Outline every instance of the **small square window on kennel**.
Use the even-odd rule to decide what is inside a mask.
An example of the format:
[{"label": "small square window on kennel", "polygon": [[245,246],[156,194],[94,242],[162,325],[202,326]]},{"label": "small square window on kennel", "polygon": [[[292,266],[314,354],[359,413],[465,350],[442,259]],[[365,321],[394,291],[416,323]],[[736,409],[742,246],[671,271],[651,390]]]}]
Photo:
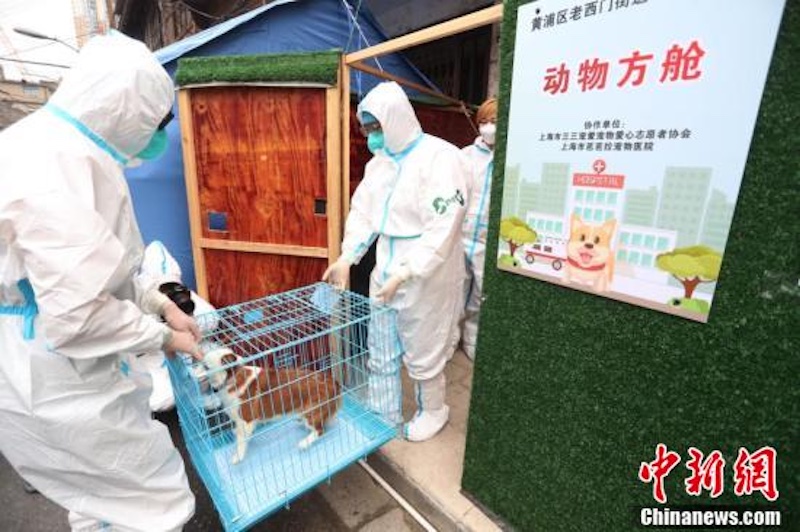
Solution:
[{"label": "small square window on kennel", "polygon": [[214,311],[197,318],[204,335],[201,346],[206,356],[202,363],[181,356],[168,362],[181,427],[192,462],[210,493],[226,531],[242,531],[397,436],[402,397],[400,380],[401,350],[394,311],[353,292],[337,290],[325,283],[317,284]]}]

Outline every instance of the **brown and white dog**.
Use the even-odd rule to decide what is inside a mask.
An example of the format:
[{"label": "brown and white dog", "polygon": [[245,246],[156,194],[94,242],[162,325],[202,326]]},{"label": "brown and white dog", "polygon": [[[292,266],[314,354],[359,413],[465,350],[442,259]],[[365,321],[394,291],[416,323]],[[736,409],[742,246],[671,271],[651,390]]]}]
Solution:
[{"label": "brown and white dog", "polygon": [[589,224],[583,221],[579,215],[573,213],[571,217],[570,236],[567,246],[567,262],[563,279],[564,283],[574,282],[589,285],[597,292],[604,292],[608,290],[613,278],[614,266],[614,253],[611,247],[616,227],[616,220],[610,219],[599,225]]},{"label": "brown and white dog", "polygon": [[340,388],[330,371],[314,371],[292,368],[266,368],[241,364],[241,358],[228,348],[217,347],[206,352],[202,363],[209,369],[208,378],[211,388],[215,390],[234,426],[236,449],[232,459],[232,464],[237,464],[244,458],[248,442],[258,422],[262,422],[292,414],[300,415],[311,431],[298,445],[304,450],[322,435],[326,422],[335,416],[339,407]]}]

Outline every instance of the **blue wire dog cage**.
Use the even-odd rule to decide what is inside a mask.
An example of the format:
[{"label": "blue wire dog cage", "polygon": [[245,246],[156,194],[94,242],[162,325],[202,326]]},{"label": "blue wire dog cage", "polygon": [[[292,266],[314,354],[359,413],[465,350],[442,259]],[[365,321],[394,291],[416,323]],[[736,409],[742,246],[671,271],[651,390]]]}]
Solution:
[{"label": "blue wire dog cage", "polygon": [[400,350],[394,311],[354,292],[338,290],[323,282],[218,310],[196,318],[205,334],[201,343],[207,359],[198,363],[183,355],[168,362],[181,428],[191,460],[214,501],[226,532],[243,530],[283,507],[299,496],[395,437],[402,398],[400,390]]}]

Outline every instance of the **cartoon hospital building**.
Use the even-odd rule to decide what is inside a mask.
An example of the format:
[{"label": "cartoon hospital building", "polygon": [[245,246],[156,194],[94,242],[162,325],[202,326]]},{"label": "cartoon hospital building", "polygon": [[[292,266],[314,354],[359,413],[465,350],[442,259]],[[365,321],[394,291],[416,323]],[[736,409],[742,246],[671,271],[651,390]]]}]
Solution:
[{"label": "cartoon hospital building", "polygon": [[569,230],[568,223],[562,215],[554,215],[537,212],[533,212],[529,211],[525,220],[528,226],[535,230],[538,236],[540,241],[544,239],[562,239],[567,237]]},{"label": "cartoon hospital building", "polygon": [[619,273],[631,277],[659,284],[666,284],[669,278],[668,274],[658,269],[656,263],[657,255],[670,251],[675,248],[677,237],[677,231],[656,228],[651,226],[624,224],[618,229],[616,256]]},{"label": "cartoon hospital building", "polygon": [[[540,182],[530,183],[520,179],[518,209],[526,223],[537,232],[538,241],[527,246],[523,258],[533,258],[526,261],[529,267],[536,263],[555,263],[555,259],[565,257],[565,246],[569,237],[571,213],[578,214],[585,223],[600,224],[612,218],[618,221],[613,247],[615,253],[617,274],[650,283],[665,284],[669,283],[669,275],[657,268],[656,259],[659,254],[671,251],[680,245],[682,234],[696,235],[700,227],[700,221],[686,218],[686,214],[678,211],[678,201],[685,202],[689,199],[701,201],[707,192],[708,169],[668,167],[665,173],[664,192],[660,193],[657,186],[625,190],[626,176],[605,173],[605,162],[597,160],[591,173],[571,173],[568,164],[545,163],[542,167],[542,178]],[[724,199],[717,201],[721,219],[730,218],[729,208]],[[713,234],[718,224],[706,223],[706,232]]]},{"label": "cartoon hospital building", "polygon": [[625,176],[610,174],[587,174],[577,173],[573,175],[569,195],[568,213],[578,214],[585,223],[598,224],[610,219],[614,219],[621,224],[624,201],[624,190]]}]

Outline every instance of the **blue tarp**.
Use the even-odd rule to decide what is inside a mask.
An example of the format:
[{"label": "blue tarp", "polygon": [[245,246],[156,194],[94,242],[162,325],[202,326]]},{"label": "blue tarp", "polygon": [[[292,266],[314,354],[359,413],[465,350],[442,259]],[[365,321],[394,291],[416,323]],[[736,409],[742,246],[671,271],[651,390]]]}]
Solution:
[{"label": "blue tarp", "polygon": [[[156,55],[174,80],[178,59],[182,57],[298,52],[337,49],[350,52],[386,41],[386,35],[361,1],[355,25],[355,7],[343,0],[276,0],[259,8],[196,34],[157,51]],[[145,242],[161,240],[181,266],[185,285],[196,287],[188,215],[178,112],[175,108],[176,119],[167,128],[169,148],[163,158],[126,171],[136,214]],[[400,55],[392,54],[380,57],[380,67],[385,71],[413,82],[435,88],[413,65]],[[381,80],[353,70],[350,87],[353,93],[362,96]],[[374,67],[376,62],[366,62]]]}]

